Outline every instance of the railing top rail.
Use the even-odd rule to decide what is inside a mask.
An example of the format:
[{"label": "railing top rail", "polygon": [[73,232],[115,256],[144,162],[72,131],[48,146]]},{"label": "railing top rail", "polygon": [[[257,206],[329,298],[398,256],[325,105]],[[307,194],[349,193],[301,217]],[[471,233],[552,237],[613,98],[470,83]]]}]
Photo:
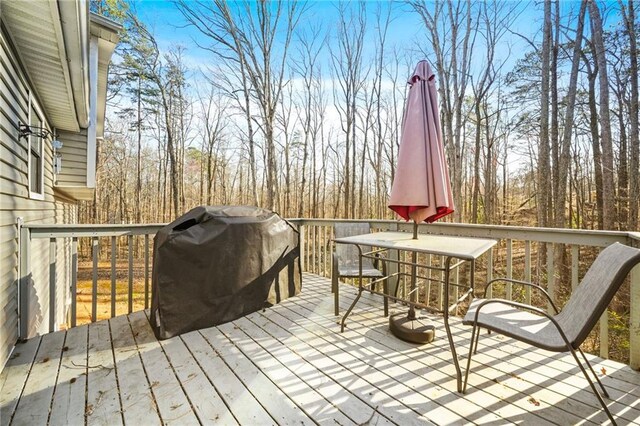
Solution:
[{"label": "railing top rail", "polygon": [[[419,225],[420,229],[427,232],[456,234],[489,238],[527,240],[540,242],[559,243],[596,246],[605,246],[615,242],[630,243],[634,241],[640,242],[640,233],[632,232],[553,228],[530,227],[501,225],[469,224],[444,222],[429,224],[424,223]],[[363,219],[315,219],[295,218],[288,221],[300,225],[327,225],[344,222],[362,222]],[[410,231],[413,223],[394,220],[364,219],[375,226],[386,227],[392,226],[402,230]]]},{"label": "railing top rail", "polygon": [[23,227],[29,229],[32,238],[54,238],[77,237],[125,236],[128,235],[142,235],[155,233],[166,224],[24,224]]},{"label": "railing top rail", "polygon": [[[640,245],[640,232],[609,231],[555,228],[528,227],[503,225],[468,224],[444,222],[431,224],[420,224],[420,229],[427,232],[502,239],[527,240],[548,243],[558,243],[597,246],[605,246],[615,242]],[[29,229],[32,237],[39,238],[90,237],[111,236],[142,235],[155,233],[167,224],[159,223],[153,224],[24,224],[23,227]],[[362,222],[363,219],[330,219],[306,218],[293,218],[287,220],[298,225],[313,225],[324,226],[336,223],[355,222]],[[364,219],[375,226],[410,231],[413,223],[395,220],[373,219]]]}]

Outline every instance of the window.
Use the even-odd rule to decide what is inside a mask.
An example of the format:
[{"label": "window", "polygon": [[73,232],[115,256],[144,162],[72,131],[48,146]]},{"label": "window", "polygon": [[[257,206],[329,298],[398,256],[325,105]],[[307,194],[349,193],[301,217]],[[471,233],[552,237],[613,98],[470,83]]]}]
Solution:
[{"label": "window", "polygon": [[[44,139],[38,137],[31,134],[28,138],[29,143],[28,156],[29,180],[29,192],[31,198],[44,199],[44,187],[43,182],[44,166],[43,162],[44,146]],[[30,99],[29,120],[30,126],[39,128],[43,127],[43,122],[36,109],[33,99]]]}]

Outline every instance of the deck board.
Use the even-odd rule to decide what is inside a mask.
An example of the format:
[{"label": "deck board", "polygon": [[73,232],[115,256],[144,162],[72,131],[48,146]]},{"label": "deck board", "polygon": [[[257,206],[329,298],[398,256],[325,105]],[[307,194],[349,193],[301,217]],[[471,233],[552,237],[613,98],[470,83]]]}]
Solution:
[{"label": "deck board", "polygon": [[62,424],[75,425],[84,423],[85,407],[86,403],[85,396],[87,373],[88,326],[84,325],[70,329],[66,334],[57,382],[54,394],[50,418],[50,424]]},{"label": "deck board", "polygon": [[172,368],[161,346],[155,337],[144,312],[140,311],[129,315],[131,326],[135,331],[134,335],[141,358],[163,423],[167,424],[186,425],[198,423],[197,415],[192,409],[191,404]]},{"label": "deck board", "polygon": [[[434,383],[432,389],[444,388],[444,398],[452,397],[451,389],[455,389],[456,385],[454,378],[455,371],[451,359],[446,338],[441,335],[432,343],[427,355],[420,346],[398,341],[390,335],[386,326],[380,324],[378,306],[368,311],[362,311],[350,318],[351,327],[345,332],[345,336],[356,335],[360,332],[365,333],[369,338],[387,346],[387,351],[397,352],[389,359],[415,370],[428,369],[425,379]],[[519,398],[514,398],[512,394],[501,382],[503,373],[484,364],[482,369],[475,369],[469,378],[470,389],[464,399],[456,398],[448,404],[460,405],[461,402],[475,401],[480,407],[486,407],[507,419],[522,418],[528,422],[545,422],[551,416],[554,422],[564,424],[572,424],[581,419],[579,415],[563,411],[553,404],[545,404],[544,400],[538,401],[526,386],[520,388],[521,394]],[[540,410],[545,410],[544,415],[537,418],[531,415]],[[457,348],[464,348],[465,343],[456,338]],[[461,413],[470,406],[464,404],[456,410]],[[468,421],[481,422],[486,421],[469,417]],[[514,413],[515,406],[521,408],[521,413]],[[500,403],[500,399],[506,400],[508,398],[509,404]],[[532,396],[539,406],[532,406]],[[376,347],[374,345],[367,345],[368,350]],[[478,415],[479,411],[474,411],[474,416]],[[479,391],[472,391],[475,387]]]},{"label": "deck board", "polygon": [[[343,424],[409,425],[414,424],[600,424],[608,420],[570,356],[538,350],[503,336],[481,334],[478,354],[474,356],[467,395],[456,393],[455,372],[442,325],[434,343],[420,346],[398,341],[389,332],[380,297],[365,293],[349,318],[347,329],[342,334],[334,312],[329,280],[305,273],[303,293],[276,306],[223,325],[196,331],[158,342],[149,326],[147,313],[142,311],[66,331],[44,335],[20,344],[0,375],[0,425],[93,424]],[[588,355],[612,397],[607,402],[619,424],[640,424],[640,373],[622,364]],[[464,368],[471,330],[453,318],[452,328],[461,363]],[[355,295],[354,287],[341,288],[341,309],[343,313]],[[393,304],[391,310],[407,309]]]},{"label": "deck board", "polygon": [[312,355],[305,351],[308,346],[304,342],[270,319],[263,316],[255,316],[237,321],[238,325],[245,330],[249,331],[259,345],[276,357],[293,373],[322,395],[324,399],[337,408],[353,421],[358,424],[369,422],[380,426],[393,424],[392,422],[375,411],[375,407],[368,405],[366,400],[360,399],[332,377],[330,364],[321,361],[326,359],[321,352],[316,350]]},{"label": "deck board", "polygon": [[[423,386],[426,380],[431,382],[433,386],[428,386],[434,399],[444,398],[448,405],[455,407],[454,411],[462,415],[470,410],[473,416],[466,420],[481,423],[493,420],[486,418],[476,418],[482,411],[477,407],[489,407],[490,411],[506,419],[521,418],[528,422],[545,423],[551,415],[553,423],[572,424],[579,420],[579,416],[560,410],[551,403],[546,408],[543,401],[537,401],[541,406],[532,407],[529,398],[533,397],[524,393],[517,399],[513,398],[498,380],[501,375],[500,371],[493,370],[486,365],[482,371],[477,371],[468,378],[470,388],[464,399],[458,398],[450,390],[456,388],[455,371],[451,359],[446,338],[441,335],[431,344],[427,355],[420,346],[399,341],[390,335],[386,323],[381,324],[379,318],[381,309],[377,305],[368,310],[361,310],[350,318],[350,326],[343,334],[345,338],[351,336],[355,338],[362,333],[380,345],[367,344],[365,351],[378,349],[378,353],[394,354],[387,360],[412,369],[416,372],[428,371],[422,379]],[[340,327],[334,326],[322,316],[311,317],[327,328],[335,328],[334,332],[327,335],[333,340]],[[547,409],[544,416],[536,417],[533,409]],[[291,308],[295,315],[303,315],[300,309]],[[510,404],[501,404],[499,400],[506,400],[508,397]],[[471,400],[477,404],[475,408],[468,404]],[[457,340],[457,348],[460,353],[461,342]],[[379,363],[380,368],[388,368],[384,363]],[[313,297],[308,292],[304,297]],[[476,393],[471,391],[477,387]]]},{"label": "deck board", "polygon": [[117,367],[118,379],[124,419],[125,423],[134,424],[157,425],[161,424],[154,398],[150,389],[148,380],[139,355],[129,322],[126,316],[117,316],[110,321],[112,343],[115,360]]},{"label": "deck board", "polygon": [[116,368],[114,361],[112,347],[109,322],[101,321],[89,325],[89,340],[87,370],[87,399],[85,412],[87,425],[101,425],[108,426],[122,424],[122,415]]},{"label": "deck board", "polygon": [[182,340],[187,346],[200,367],[210,382],[215,388],[218,395],[222,398],[232,414],[235,421],[241,424],[250,424],[271,423],[273,420],[265,409],[256,399],[250,390],[246,389],[244,385],[222,358],[220,354],[214,350],[200,332],[194,331],[181,336]]},{"label": "deck board", "polygon": [[[64,345],[65,333],[51,333],[43,336],[31,370],[15,412],[13,419],[13,424],[36,425],[46,425],[60,363],[62,351]],[[34,410],[33,407],[44,407],[39,410]]]},{"label": "deck board", "polygon": [[35,337],[22,343],[18,343],[0,375],[0,425],[4,426],[10,423],[30,372],[41,341],[41,337]]},{"label": "deck board", "polygon": [[187,395],[207,395],[207,398],[191,398],[192,405],[197,416],[202,422],[207,424],[217,422],[226,425],[233,425],[238,423],[206,375],[202,371],[200,366],[192,355],[182,339],[169,339],[160,342],[164,351]]},{"label": "deck board", "polygon": [[310,417],[290,398],[280,389],[245,355],[240,351],[236,345],[241,343],[240,339],[231,341],[219,328],[226,329],[228,333],[229,323],[218,327],[201,330],[202,334],[215,351],[219,353],[233,372],[252,393],[269,414],[273,420],[280,424],[290,425],[297,424],[312,424]]}]

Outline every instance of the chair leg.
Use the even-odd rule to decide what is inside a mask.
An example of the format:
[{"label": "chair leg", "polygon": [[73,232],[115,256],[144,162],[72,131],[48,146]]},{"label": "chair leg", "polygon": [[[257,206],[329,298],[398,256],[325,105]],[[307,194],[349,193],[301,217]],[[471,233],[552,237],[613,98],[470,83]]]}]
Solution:
[{"label": "chair leg", "polygon": [[474,342],[476,351],[477,349],[477,340],[476,335],[479,339],[479,332],[480,330],[476,323],[474,324],[471,336],[471,340],[469,348],[469,352],[467,361],[467,365],[462,389],[462,393],[465,395],[467,386],[470,369],[471,360],[474,353]]},{"label": "chair leg", "polygon": [[589,368],[602,390],[605,397],[609,398],[609,395],[607,391],[597,375],[595,371],[589,362],[586,356],[580,347],[578,350],[582,356],[585,362]]},{"label": "chair leg", "polygon": [[[589,376],[586,370],[580,361],[577,355],[575,350],[569,344],[568,346],[574,359],[578,365],[584,376],[587,380],[593,392],[597,398],[608,417],[614,426],[617,424],[606,404],[602,396]],[[587,362],[590,368],[591,368],[589,363]],[[599,379],[596,378],[600,384]],[[586,356],[585,359],[586,362]]]},{"label": "chair leg", "polygon": [[477,351],[480,334],[481,328],[479,327],[477,327],[477,331],[475,343],[475,347],[473,349],[474,354],[477,354]]},{"label": "chair leg", "polygon": [[333,269],[335,270],[332,273],[332,292],[334,296],[334,313],[337,317],[339,314],[339,287],[337,270]]}]

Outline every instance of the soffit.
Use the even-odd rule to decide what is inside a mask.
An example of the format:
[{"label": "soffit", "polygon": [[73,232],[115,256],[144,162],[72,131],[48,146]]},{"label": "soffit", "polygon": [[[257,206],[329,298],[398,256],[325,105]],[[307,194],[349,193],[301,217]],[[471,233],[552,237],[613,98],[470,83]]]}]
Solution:
[{"label": "soffit", "polygon": [[76,113],[59,13],[56,1],[38,0],[30,1],[4,1],[2,6],[2,19],[8,28],[20,59],[24,67],[28,78],[33,86],[42,108],[51,126],[70,131],[80,131]]}]

